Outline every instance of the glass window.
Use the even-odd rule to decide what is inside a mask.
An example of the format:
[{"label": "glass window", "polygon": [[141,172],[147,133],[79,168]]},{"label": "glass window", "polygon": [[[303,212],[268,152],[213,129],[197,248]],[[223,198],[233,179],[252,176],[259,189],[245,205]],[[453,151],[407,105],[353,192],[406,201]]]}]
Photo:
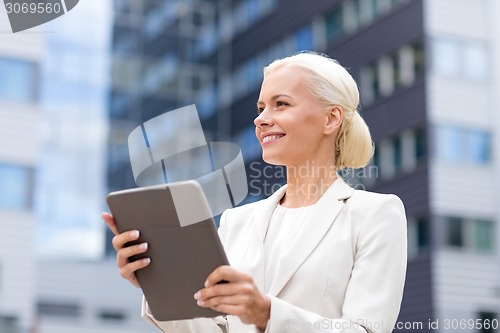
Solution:
[{"label": "glass window", "polygon": [[344,2],[343,3],[343,29],[348,32],[353,32],[358,29],[359,23],[358,18],[359,20],[359,10],[358,5],[360,4],[356,1],[352,0],[348,0]]},{"label": "glass window", "polygon": [[380,170],[380,174],[383,179],[391,179],[394,175],[397,170],[395,168],[394,156],[395,156],[393,143],[391,139],[382,139],[378,144],[379,152]]},{"label": "glass window", "polygon": [[147,38],[151,40],[155,38],[163,32],[163,28],[165,23],[165,18],[162,11],[156,5],[150,9],[146,15],[144,22],[145,22],[144,28],[144,32]]},{"label": "glass window", "polygon": [[479,164],[488,163],[491,159],[490,153],[491,149],[490,144],[491,140],[490,135],[488,132],[473,130],[467,132],[468,155],[470,162]]},{"label": "glass window", "polygon": [[446,220],[446,244],[450,246],[457,247],[464,247],[464,227],[462,218],[452,217],[447,217]]},{"label": "glass window", "polygon": [[0,164],[0,208],[7,209],[29,209],[31,205],[30,186],[30,172],[28,168],[20,166]]},{"label": "glass window", "polygon": [[394,6],[395,6],[409,2],[409,0],[392,0],[393,7]]},{"label": "glass window", "polygon": [[373,166],[376,166],[374,167],[379,168],[380,164],[380,154],[376,144],[375,147],[372,159]]},{"label": "glass window", "polygon": [[117,92],[114,92],[111,98],[111,108],[110,112],[112,116],[117,117],[124,116],[128,110],[129,107],[131,102],[130,95],[125,94]]},{"label": "glass window", "polygon": [[21,331],[18,318],[13,316],[1,316],[0,314],[0,332],[15,333],[17,333],[22,332]]},{"label": "glass window", "polygon": [[377,7],[378,12],[383,13],[385,13],[391,10],[392,3],[391,5],[391,0],[378,0],[377,3]]},{"label": "glass window", "polygon": [[415,152],[417,161],[421,158],[426,156],[427,152],[426,132],[423,128],[421,129],[417,129],[415,132]]},{"label": "glass window", "polygon": [[331,13],[326,16],[326,36],[328,41],[334,40],[342,36],[343,32],[343,14],[342,9],[339,5]]},{"label": "glass window", "polygon": [[491,137],[490,133],[486,131],[460,128],[452,126],[438,126],[437,135],[438,142],[436,154],[441,159],[448,162],[459,162],[477,164],[485,164],[491,162]]},{"label": "glass window", "polygon": [[245,2],[241,2],[235,9],[234,15],[233,18],[233,22],[234,32],[238,32],[246,28],[249,22],[249,17],[247,13],[246,12],[246,4]]},{"label": "glass window", "polygon": [[372,63],[363,68],[360,73],[361,95],[363,103],[369,104],[375,101],[379,96],[379,89],[380,85],[379,70],[378,66],[376,64]]},{"label": "glass window", "polygon": [[436,153],[442,160],[450,162],[460,162],[463,158],[464,139],[464,135],[463,130],[455,127],[449,126],[439,126],[437,133],[437,149]]},{"label": "glass window", "polygon": [[311,25],[308,25],[297,31],[294,35],[295,51],[307,50],[311,50],[314,48],[313,43],[313,30]]},{"label": "glass window", "polygon": [[251,23],[259,19],[260,15],[259,4],[259,0],[245,0],[246,14],[247,14],[249,23]]},{"label": "glass window", "polygon": [[40,315],[45,316],[69,317],[76,317],[80,316],[81,312],[81,308],[79,305],[75,304],[52,303],[46,302],[42,302],[37,304],[37,311]]},{"label": "glass window", "polygon": [[360,86],[361,100],[363,104],[371,104],[375,99],[374,83],[375,79],[373,76],[374,72],[371,66],[369,65],[360,69],[360,75],[359,80]]},{"label": "glass window", "polygon": [[428,222],[427,218],[421,217],[416,220],[417,232],[417,245],[419,250],[421,250],[425,248],[429,245],[428,228]]},{"label": "glass window", "polygon": [[429,245],[428,227],[427,218],[423,217],[416,218],[408,217],[408,258],[410,259],[417,256],[421,252],[425,250]]},{"label": "glass window", "polygon": [[477,42],[463,42],[442,38],[438,38],[433,41],[433,50],[432,54],[433,68],[438,74],[452,76],[462,76],[474,80],[485,80],[488,75],[488,57],[485,45]]},{"label": "glass window", "polygon": [[413,84],[415,77],[415,70],[414,66],[415,60],[413,49],[409,46],[403,46],[398,53],[398,65],[397,69],[399,70],[399,77],[397,82],[401,85],[406,86]]},{"label": "glass window", "polygon": [[416,75],[417,75],[423,72],[425,68],[425,57],[424,46],[423,42],[418,42],[412,46],[412,48],[414,55],[414,70]]},{"label": "glass window", "polygon": [[203,24],[204,20],[203,16],[201,12],[195,10],[195,11],[192,12],[192,24],[196,27],[201,27]]},{"label": "glass window", "polygon": [[122,321],[126,319],[126,315],[122,311],[116,310],[103,310],[99,313],[99,317],[101,320],[108,321]]},{"label": "glass window", "polygon": [[486,220],[475,220],[474,223],[474,233],[475,249],[482,251],[492,251],[494,247],[494,232],[495,234],[494,226],[494,222]]},{"label": "glass window", "polygon": [[245,75],[245,79],[248,87],[253,87],[259,84],[261,80],[261,71],[259,71],[259,66],[257,57],[250,59],[244,66]]},{"label": "glass window", "polygon": [[429,242],[427,226],[427,218],[421,217],[417,218],[408,218],[408,256],[411,258],[417,255],[429,245]]},{"label": "glass window", "polygon": [[452,40],[442,39],[436,39],[433,43],[432,56],[433,64],[433,68],[436,73],[443,75],[451,75],[449,76],[457,75],[460,71],[461,64],[460,61],[460,47],[458,42]]},{"label": "glass window", "polygon": [[398,137],[395,137],[392,142],[393,144],[393,150],[392,148],[393,153],[393,157],[394,163],[396,170],[402,166],[402,148],[401,139],[398,135]]},{"label": "glass window", "polygon": [[200,93],[198,97],[197,104],[196,102],[198,112],[202,118],[206,118],[214,114],[216,110],[217,96],[217,88],[214,84],[213,86],[206,86]]},{"label": "glass window", "polygon": [[477,80],[483,80],[487,78],[488,70],[488,65],[486,48],[483,46],[485,45],[468,43],[464,45],[464,49],[463,53],[464,59],[464,67],[465,75],[469,78]]},{"label": "glass window", "polygon": [[394,65],[393,60],[390,56],[385,56],[380,58],[378,62],[378,72],[380,83],[379,90],[382,95],[387,96],[391,94],[394,90],[395,81],[394,80]]},{"label": "glass window", "polygon": [[367,24],[373,20],[377,15],[378,6],[377,1],[378,0],[358,0],[359,16],[360,25],[361,24]]},{"label": "glass window", "polygon": [[27,61],[0,57],[0,99],[18,102],[33,102],[36,97],[35,87],[37,87],[36,76],[36,65]]},{"label": "glass window", "polygon": [[393,75],[393,84],[396,85],[400,85],[402,80],[401,75],[402,77],[401,66],[401,60],[398,54],[393,54],[390,56],[393,67],[392,65]]},{"label": "glass window", "polygon": [[233,27],[233,23],[231,22],[236,18],[231,15],[229,9],[221,14],[219,23],[217,27],[218,27],[218,34],[220,42],[225,42],[231,39],[236,30],[236,27]]}]

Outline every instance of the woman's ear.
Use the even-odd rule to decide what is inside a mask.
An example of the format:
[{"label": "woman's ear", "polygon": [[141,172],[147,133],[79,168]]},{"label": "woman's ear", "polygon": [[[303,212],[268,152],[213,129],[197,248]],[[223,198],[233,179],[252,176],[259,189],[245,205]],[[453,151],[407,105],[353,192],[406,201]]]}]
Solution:
[{"label": "woman's ear", "polygon": [[337,132],[341,125],[343,120],[343,108],[339,105],[334,105],[330,107],[329,107],[327,111],[326,120],[324,128],[324,134],[328,135]]}]

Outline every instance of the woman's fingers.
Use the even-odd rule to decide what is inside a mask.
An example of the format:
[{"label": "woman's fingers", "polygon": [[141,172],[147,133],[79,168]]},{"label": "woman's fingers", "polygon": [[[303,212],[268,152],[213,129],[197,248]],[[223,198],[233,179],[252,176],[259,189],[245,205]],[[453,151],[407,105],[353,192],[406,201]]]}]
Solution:
[{"label": "woman's fingers", "polygon": [[151,261],[148,257],[143,259],[137,260],[133,262],[131,262],[121,267],[120,268],[120,275],[124,278],[131,282],[135,287],[141,288],[135,275],[135,271],[136,271],[145,267],[149,265]]},{"label": "woman's fingers", "polygon": [[238,271],[232,267],[227,265],[222,265],[215,269],[207,278],[205,283],[205,287],[209,287],[217,284],[218,282],[223,281],[234,282],[241,281],[245,281],[249,282],[253,281],[252,277],[249,275]]},{"label": "woman's fingers", "polygon": [[103,212],[101,216],[114,235],[118,235],[119,233],[117,229],[116,225],[113,218],[110,213],[104,212]]},{"label": "woman's fingers", "polygon": [[204,300],[199,300],[198,299],[197,304],[202,307],[215,307],[221,304],[230,305],[242,305],[246,304],[247,299],[244,295],[240,294],[234,294],[236,295],[224,296],[218,296],[214,297]]},{"label": "woman's fingers", "polygon": [[137,240],[140,234],[138,230],[134,230],[121,233],[120,234],[117,228],[113,216],[105,212],[101,214],[103,219],[114,235],[112,242],[113,246],[117,253],[117,263],[121,276],[140,289],[139,283],[135,275],[136,271],[149,265],[150,261],[150,258],[146,258],[130,262],[130,257],[146,252],[148,247],[148,243],[143,243],[135,245],[125,246],[130,242]]},{"label": "woman's fingers", "polygon": [[214,286],[204,288],[198,291],[194,296],[194,299],[204,301],[214,297],[225,296],[229,296],[249,294],[253,291],[252,284],[245,282],[233,282],[231,283],[225,283],[213,285]]},{"label": "woman's fingers", "polygon": [[137,240],[138,239],[140,234],[138,230],[130,230],[132,231],[127,231],[117,235],[113,237],[112,242],[112,244],[114,248],[117,252],[122,248],[123,248],[126,243]]},{"label": "woman's fingers", "polygon": [[[243,323],[254,324],[261,329],[265,329],[270,315],[270,307],[271,301],[269,297],[261,293],[250,275],[240,272],[229,266],[220,266],[211,273],[208,278],[204,288],[198,291],[194,296],[197,302],[200,307],[210,308],[225,313],[238,316]],[[215,283],[222,280],[229,282],[227,283]]]},{"label": "woman's fingers", "polygon": [[148,248],[148,244],[146,243],[142,243],[140,244],[124,247],[120,248],[122,249],[117,250],[117,263],[120,268],[126,265],[130,262],[129,258],[135,255],[140,254],[146,252]]}]

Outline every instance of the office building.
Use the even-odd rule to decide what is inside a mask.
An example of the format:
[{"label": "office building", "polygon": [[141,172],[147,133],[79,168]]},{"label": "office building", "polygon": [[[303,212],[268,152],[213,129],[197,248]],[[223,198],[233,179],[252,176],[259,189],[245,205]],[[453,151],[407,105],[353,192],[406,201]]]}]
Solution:
[{"label": "office building", "polygon": [[[28,331],[32,323],[35,294],[35,257],[34,240],[35,216],[33,206],[34,177],[37,163],[40,157],[41,119],[39,101],[39,72],[43,49],[43,40],[38,34],[27,34],[15,36],[10,33],[1,33],[0,38],[0,210],[0,243],[2,247],[0,254],[0,332],[18,333]],[[7,20],[1,20],[0,31],[11,31]],[[6,17],[4,6],[0,6],[0,17]]]},{"label": "office building", "polygon": [[117,333],[121,332],[140,333],[156,332],[154,328],[140,317],[142,292],[120,277],[115,260],[88,261],[66,260],[45,260],[37,275],[37,300],[36,307],[37,315],[33,325],[35,333]]}]

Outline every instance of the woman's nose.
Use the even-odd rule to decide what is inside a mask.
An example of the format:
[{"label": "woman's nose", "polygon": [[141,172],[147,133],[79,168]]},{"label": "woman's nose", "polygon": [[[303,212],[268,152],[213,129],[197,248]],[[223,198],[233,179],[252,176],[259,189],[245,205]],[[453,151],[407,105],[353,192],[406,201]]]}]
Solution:
[{"label": "woman's nose", "polygon": [[271,126],[273,123],[272,117],[267,109],[265,109],[254,119],[254,123],[256,127],[269,126]]}]

